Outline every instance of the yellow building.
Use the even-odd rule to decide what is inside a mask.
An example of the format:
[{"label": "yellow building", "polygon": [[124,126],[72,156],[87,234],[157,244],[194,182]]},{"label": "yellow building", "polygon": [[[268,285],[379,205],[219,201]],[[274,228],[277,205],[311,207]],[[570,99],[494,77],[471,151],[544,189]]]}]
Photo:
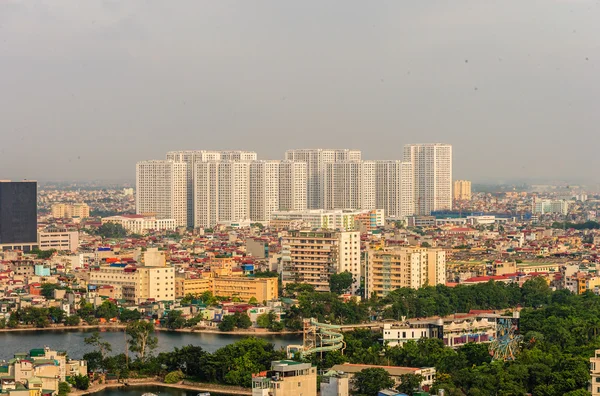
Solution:
[{"label": "yellow building", "polygon": [[199,295],[207,291],[212,291],[212,279],[208,278],[188,278],[184,277],[176,276],[175,281],[175,298],[182,298],[190,294],[196,296],[194,295]]},{"label": "yellow building", "polygon": [[329,291],[329,278],[332,273],[350,272],[353,276],[352,293],[358,289],[361,275],[361,249],[360,232],[356,231],[335,232],[331,231],[304,231],[292,231],[283,238],[281,251],[283,268],[282,279],[284,285],[295,282],[313,285],[316,291]]},{"label": "yellow building", "polygon": [[253,297],[260,302],[273,300],[278,298],[278,278],[250,278],[228,277],[218,277],[212,279],[213,287],[213,295],[217,296],[232,297],[236,297],[243,301],[248,301]]},{"label": "yellow building", "polygon": [[463,180],[456,180],[454,183],[454,195],[453,193],[454,200],[462,200],[467,201],[471,200],[471,181]]},{"label": "yellow building", "polygon": [[386,296],[389,292],[402,287],[417,289],[427,285],[432,286],[446,283],[446,255],[445,250],[415,247],[397,247],[395,248],[386,248],[382,250],[368,250],[366,260],[366,295],[369,296],[373,293],[380,297]]},{"label": "yellow building", "polygon": [[80,218],[88,218],[90,215],[90,209],[88,205],[84,203],[67,204],[63,203],[59,203],[51,205],[52,218],[71,218],[75,217]]},{"label": "yellow building", "polygon": [[311,363],[301,363],[290,360],[282,360],[271,362],[271,371],[267,372],[263,372],[253,376],[252,383],[252,396],[289,396],[293,395],[310,396],[317,396],[317,377],[316,368],[312,367]]},{"label": "yellow building", "polygon": [[117,264],[103,265],[96,269],[90,269],[88,284],[97,286],[106,285],[110,285],[114,287],[115,297],[136,304],[141,302],[150,300],[157,301],[174,301],[175,297],[175,273],[173,267],[153,267]]},{"label": "yellow building", "polygon": [[600,396],[600,349],[596,349],[594,356],[590,358],[590,372],[591,376],[590,387],[589,391],[591,392],[591,396]]},{"label": "yellow building", "polygon": [[51,350],[48,346],[47,348],[33,349],[28,353],[21,353],[15,354],[13,359],[6,363],[0,363],[0,393],[16,394],[21,395],[21,391],[29,391],[23,394],[31,396],[49,395],[53,392],[58,392],[58,384],[62,381],[66,381],[69,377],[88,374],[86,361],[80,360],[70,360],[65,352]]}]

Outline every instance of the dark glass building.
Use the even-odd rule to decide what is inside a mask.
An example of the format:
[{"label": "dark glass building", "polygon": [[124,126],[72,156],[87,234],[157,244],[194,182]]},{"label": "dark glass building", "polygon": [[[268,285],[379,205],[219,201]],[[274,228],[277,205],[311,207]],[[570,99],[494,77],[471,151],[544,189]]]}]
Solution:
[{"label": "dark glass building", "polygon": [[24,181],[18,182],[4,181],[0,181],[0,247],[7,249],[15,248],[19,249],[28,250],[37,244],[37,182],[33,181]]}]

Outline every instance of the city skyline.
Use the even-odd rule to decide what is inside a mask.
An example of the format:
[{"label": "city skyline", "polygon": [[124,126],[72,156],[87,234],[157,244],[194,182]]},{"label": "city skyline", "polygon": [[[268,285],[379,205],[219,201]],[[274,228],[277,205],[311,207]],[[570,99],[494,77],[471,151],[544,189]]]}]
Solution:
[{"label": "city skyline", "polygon": [[160,152],[190,147],[222,149],[243,147],[260,152],[263,159],[278,158],[287,147],[354,147],[362,149],[364,159],[397,159],[403,144],[424,141],[449,141],[461,155],[455,159],[455,177],[477,182],[513,178],[584,179],[599,182],[594,170],[600,163],[594,151],[598,144],[600,85],[597,71],[600,7],[594,1],[576,0],[485,2],[471,0],[430,6],[418,1],[367,3],[357,1],[284,3],[268,1],[257,4],[230,1],[202,2],[183,0],[173,7],[137,0],[124,2],[67,0],[59,6],[47,0],[32,2],[7,1],[0,3],[0,56],[4,73],[0,76],[3,140],[0,163],[4,178],[47,180],[134,179],[133,164],[146,158],[158,158]]}]

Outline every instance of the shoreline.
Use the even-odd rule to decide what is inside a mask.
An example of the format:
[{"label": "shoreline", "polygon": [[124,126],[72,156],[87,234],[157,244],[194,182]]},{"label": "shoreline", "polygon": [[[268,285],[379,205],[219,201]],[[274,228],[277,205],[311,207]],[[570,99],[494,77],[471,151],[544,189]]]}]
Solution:
[{"label": "shoreline", "polygon": [[[261,329],[245,330],[235,330],[230,332],[226,332],[215,329],[192,329],[188,328],[171,330],[171,329],[156,327],[155,330],[159,332],[188,333],[200,333],[226,335],[253,336],[284,335],[294,335],[301,334],[301,331],[283,331],[273,332]],[[9,332],[24,332],[47,331],[95,330],[104,331],[121,331],[125,329],[127,325],[115,324],[109,325],[89,325],[67,326],[62,326],[38,328],[33,327],[9,328],[0,329],[0,333]]]},{"label": "shoreline", "polygon": [[188,384],[184,381],[174,384],[168,384],[154,380],[149,381],[132,382],[127,385],[123,383],[108,383],[96,385],[91,387],[87,390],[81,391],[70,392],[69,395],[74,396],[81,396],[92,395],[96,393],[101,392],[107,389],[116,388],[130,388],[146,386],[154,386],[186,390],[209,392],[213,392],[221,394],[228,394],[244,396],[251,396],[253,390],[224,385],[214,384],[197,383],[197,385]]}]

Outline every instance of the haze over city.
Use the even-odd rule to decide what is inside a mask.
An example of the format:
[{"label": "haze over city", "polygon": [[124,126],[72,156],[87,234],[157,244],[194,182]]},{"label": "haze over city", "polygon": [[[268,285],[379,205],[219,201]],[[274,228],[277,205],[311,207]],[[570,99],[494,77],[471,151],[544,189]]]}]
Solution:
[{"label": "haze over city", "polygon": [[407,2],[313,1],[293,2],[195,1],[97,1],[28,2],[9,0],[0,3],[0,61],[2,65],[0,107],[3,141],[0,153],[2,178],[81,180],[134,178],[136,161],[163,157],[166,150],[197,149],[237,149],[257,151],[261,159],[281,159],[288,148],[345,147],[361,149],[365,159],[401,159],[404,143],[443,142],[454,146],[454,176],[477,181],[536,178],[599,181],[594,171],[600,164],[597,156],[600,95],[600,7],[596,1],[513,1]]}]

